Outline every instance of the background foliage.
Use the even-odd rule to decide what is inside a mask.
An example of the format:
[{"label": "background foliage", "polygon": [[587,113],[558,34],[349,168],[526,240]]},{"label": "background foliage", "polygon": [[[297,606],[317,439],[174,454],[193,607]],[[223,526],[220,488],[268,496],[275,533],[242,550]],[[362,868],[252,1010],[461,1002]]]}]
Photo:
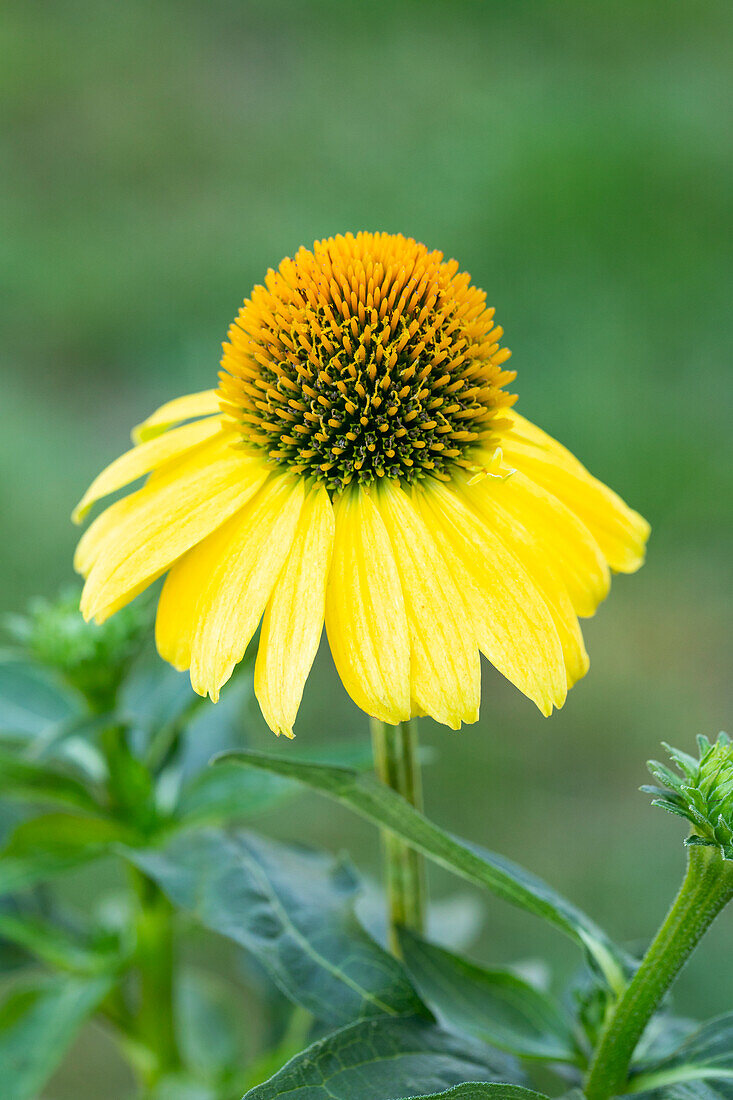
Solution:
[{"label": "background foliage", "polygon": [[[724,0],[599,4],[577,2],[295,2],[58,0],[52,5],[10,3],[0,17],[0,93],[5,108],[0,189],[0,323],[3,332],[0,422],[0,606],[14,611],[34,592],[52,593],[69,575],[74,538],[67,514],[94,472],[126,445],[128,427],[164,399],[214,382],[220,341],[245,292],[282,256],[321,235],[357,228],[400,230],[458,257],[495,304],[519,373],[520,410],[556,435],[650,519],[654,528],[648,566],[638,577],[617,582],[609,603],[586,629],[593,670],[549,723],[488,668],[482,722],[458,735],[424,725],[437,757],[425,775],[430,815],[457,832],[514,856],[558,886],[623,940],[655,925],[684,858],[663,836],[674,826],[634,792],[661,737],[683,746],[729,722],[732,534],[730,256],[733,225],[730,56],[733,10]],[[271,835],[349,845],[362,864],[378,863],[373,831],[309,795],[285,816],[270,814],[260,823]],[[358,735],[361,718],[345,697],[324,648],[297,727],[299,749]],[[728,913],[679,985],[677,1006],[705,1017],[725,1009],[733,972]],[[526,953],[529,942],[569,967],[573,957],[549,932],[490,901],[490,928],[477,952],[488,965]],[[124,1088],[111,1047],[89,1032],[49,1093],[58,1099]],[[253,706],[247,717],[253,744],[274,747]],[[96,894],[100,877],[79,874],[70,889]],[[452,884],[437,874],[437,892]]]}]

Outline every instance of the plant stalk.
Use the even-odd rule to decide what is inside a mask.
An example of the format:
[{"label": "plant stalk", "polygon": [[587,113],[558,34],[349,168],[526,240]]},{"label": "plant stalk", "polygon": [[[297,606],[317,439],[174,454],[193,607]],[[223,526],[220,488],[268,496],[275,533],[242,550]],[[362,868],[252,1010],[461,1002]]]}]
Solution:
[{"label": "plant stalk", "polygon": [[154,1056],[154,1062],[145,1074],[145,1084],[150,1087],[162,1076],[180,1067],[181,1061],[175,1030],[175,1011],[173,910],[171,904],[156,884],[144,874],[133,869],[133,880],[138,901],[136,929],[137,940],[135,961],[139,982],[135,1028],[140,1041]]},{"label": "plant stalk", "polygon": [[[390,948],[395,955],[399,955],[398,929],[402,926],[420,934],[424,929],[426,895],[423,857],[420,853],[385,829],[382,833],[388,903],[388,924]],[[417,726],[415,719],[393,726],[371,718],[371,728],[375,769],[381,781],[401,795],[418,810],[422,810],[422,788],[418,749]]]},{"label": "plant stalk", "polygon": [[595,1053],[584,1089],[587,1100],[605,1100],[625,1093],[630,1063],[635,1049],[648,1023],[664,995],[715,918],[733,896],[733,863],[723,859],[719,849],[705,846],[690,846],[687,871],[678,895],[637,971],[608,1017]]},{"label": "plant stalk", "polygon": [[[154,881],[135,868],[129,868],[136,903],[135,924],[136,946],[133,964],[137,978],[137,995],[135,1011],[120,1017],[114,1004],[107,1004],[107,1018],[115,1017],[131,1061],[145,1087],[150,1088],[165,1074],[180,1068],[181,1058],[175,1033],[174,938],[172,905]],[[128,742],[128,731],[123,724],[114,723],[104,730],[101,739],[108,767],[108,795],[111,809],[117,817],[145,836],[155,820],[152,777],[148,769],[132,754]]]}]

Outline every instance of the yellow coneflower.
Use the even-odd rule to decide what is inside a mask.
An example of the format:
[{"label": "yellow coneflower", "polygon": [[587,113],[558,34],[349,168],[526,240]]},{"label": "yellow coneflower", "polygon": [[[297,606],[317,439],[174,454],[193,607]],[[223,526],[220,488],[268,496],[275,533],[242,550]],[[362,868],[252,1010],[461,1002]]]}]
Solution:
[{"label": "yellow coneflower", "polygon": [[97,500],[148,474],[144,486],[105,509],[81,538],[74,563],[86,579],[81,605],[85,617],[103,621],[167,571],[158,606],[155,638],[161,655],[179,669],[189,669],[194,690],[215,700],[262,621],[254,686],[264,717],[273,730],[290,735],[324,622],[334,661],[348,693],[367,714],[392,724],[422,713],[455,728],[478,717],[480,689],[479,651],[547,715],[589,666],[577,617],[591,615],[609,590],[609,571],[633,572],[641,566],[648,523],[585,469],[565,448],[514,411],[506,386],[514,380],[491,307],[454,260],[400,235],[360,233],[329,238],[284,260],[247,299],[227,335],[218,389],[177,398],[155,412],[132,433],[136,446],[98,475],[74,513],[79,522]]}]

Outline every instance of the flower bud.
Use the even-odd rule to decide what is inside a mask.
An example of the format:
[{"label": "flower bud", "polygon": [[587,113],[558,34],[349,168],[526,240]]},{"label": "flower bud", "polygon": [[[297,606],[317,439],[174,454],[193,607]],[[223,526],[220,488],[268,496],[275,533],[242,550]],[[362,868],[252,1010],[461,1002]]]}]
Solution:
[{"label": "flower bud", "polygon": [[733,860],[733,741],[722,731],[712,745],[706,736],[698,736],[699,760],[665,744],[671,759],[681,774],[656,761],[650,761],[648,766],[651,773],[663,786],[645,786],[641,789],[656,795],[652,803],[689,820],[693,827],[693,833],[686,839],[686,844],[718,847],[724,859]]},{"label": "flower bud", "polygon": [[79,589],[75,587],[64,590],[54,601],[38,598],[30,602],[27,615],[14,617],[10,623],[11,633],[34,661],[57,672],[75,689],[82,693],[93,710],[105,710],[112,707],[119,687],[131,661],[138,652],[150,625],[150,608],[138,602],[129,606],[101,626],[85,622],[79,610]]}]

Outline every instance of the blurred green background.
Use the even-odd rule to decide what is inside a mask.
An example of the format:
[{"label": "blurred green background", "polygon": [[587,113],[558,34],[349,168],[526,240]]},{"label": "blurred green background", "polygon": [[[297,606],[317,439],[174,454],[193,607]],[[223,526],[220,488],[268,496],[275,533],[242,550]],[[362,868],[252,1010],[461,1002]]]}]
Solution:
[{"label": "blurred green background", "polygon": [[[648,566],[634,578],[622,578],[586,632],[592,670],[550,721],[487,667],[482,721],[458,734],[425,724],[424,737],[437,754],[426,775],[428,810],[454,831],[510,854],[554,882],[623,940],[648,936],[677,883],[682,865],[681,830],[635,791],[662,737],[683,747],[729,723],[733,519],[731,341],[733,205],[733,7],[728,1],[591,3],[571,0],[294,2],[55,0],[54,4],[5,3],[0,19],[0,94],[3,105],[0,259],[2,344],[0,606],[12,610],[70,578],[75,533],[67,516],[95,471],[126,447],[129,427],[167,398],[215,384],[220,342],[245,293],[283,256],[323,235],[362,228],[401,231],[458,258],[495,305],[518,371],[519,410],[554,434],[653,523]],[[358,738],[365,722],[340,688],[324,646],[307,690],[295,745],[274,744],[253,710],[254,742],[287,753],[337,737]],[[362,866],[377,868],[378,848],[373,831],[313,797],[263,825],[277,836],[351,847]],[[708,1016],[731,1006],[733,913],[726,915],[680,982],[676,1001],[683,1011]],[[475,951],[489,963],[551,951],[561,969],[574,961],[557,937],[502,906],[488,902],[486,929]],[[54,1098],[123,1094],[112,1047],[93,1031],[53,1085]],[[435,876],[438,894],[455,887],[446,877]]]}]

